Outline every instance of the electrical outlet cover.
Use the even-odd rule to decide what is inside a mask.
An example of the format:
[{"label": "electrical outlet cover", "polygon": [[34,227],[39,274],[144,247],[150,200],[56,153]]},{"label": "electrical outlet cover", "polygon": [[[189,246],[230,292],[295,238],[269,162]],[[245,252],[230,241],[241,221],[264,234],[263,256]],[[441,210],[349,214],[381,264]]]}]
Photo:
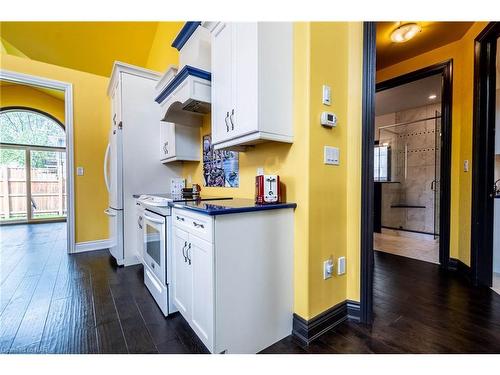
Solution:
[{"label": "electrical outlet cover", "polygon": [[332,277],[333,275],[334,269],[333,260],[331,259],[327,259],[329,260],[324,261],[323,266],[323,276],[325,280]]},{"label": "electrical outlet cover", "polygon": [[338,260],[337,274],[340,275],[345,274],[346,272],[346,258],[344,257],[339,257]]}]

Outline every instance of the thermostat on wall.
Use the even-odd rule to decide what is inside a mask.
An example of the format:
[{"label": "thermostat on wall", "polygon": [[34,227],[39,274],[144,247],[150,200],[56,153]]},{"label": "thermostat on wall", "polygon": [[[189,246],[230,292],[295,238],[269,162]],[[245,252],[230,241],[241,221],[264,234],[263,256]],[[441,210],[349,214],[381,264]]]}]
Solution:
[{"label": "thermostat on wall", "polygon": [[337,122],[337,119],[335,114],[330,112],[322,112],[321,117],[321,125],[327,127],[335,127]]}]

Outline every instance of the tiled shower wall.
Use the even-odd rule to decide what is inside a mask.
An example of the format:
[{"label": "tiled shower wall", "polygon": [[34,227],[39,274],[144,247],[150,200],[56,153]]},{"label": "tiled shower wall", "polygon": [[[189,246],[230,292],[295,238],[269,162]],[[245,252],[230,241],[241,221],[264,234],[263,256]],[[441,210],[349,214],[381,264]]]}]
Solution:
[{"label": "tiled shower wall", "polygon": [[[434,222],[435,213],[434,208],[439,206],[439,195],[432,190],[433,180],[439,189],[439,149],[436,150],[436,137],[440,132],[440,119],[423,121],[387,129],[378,130],[378,126],[389,125],[387,119],[393,118],[395,123],[399,123],[434,117],[441,108],[440,102],[434,104],[381,116],[376,119],[376,136],[381,144],[388,143],[391,147],[391,181],[397,183],[383,183],[382,188],[382,226],[431,233],[440,233]],[[406,205],[423,206],[423,208],[396,208],[392,205]]]}]

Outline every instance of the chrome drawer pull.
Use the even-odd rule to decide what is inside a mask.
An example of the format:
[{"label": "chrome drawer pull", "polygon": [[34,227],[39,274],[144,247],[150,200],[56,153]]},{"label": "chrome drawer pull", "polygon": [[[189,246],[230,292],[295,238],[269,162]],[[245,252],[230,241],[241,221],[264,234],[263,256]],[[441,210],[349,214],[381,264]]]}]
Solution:
[{"label": "chrome drawer pull", "polygon": [[232,130],[234,130],[234,125],[233,118],[234,114],[234,110],[233,108],[230,116],[229,116]]},{"label": "chrome drawer pull", "polygon": [[187,261],[187,256],[185,252],[185,250],[187,245],[187,241],[185,241],[185,243],[182,249],[182,251],[185,262]]},{"label": "chrome drawer pull", "polygon": [[227,121],[229,117],[229,112],[226,113],[225,122],[226,128],[227,130],[225,131],[229,132],[230,129]]},{"label": "chrome drawer pull", "polygon": [[189,265],[191,265],[191,259],[189,255],[189,252],[191,248],[191,243],[189,243],[189,245],[186,251],[188,262]]},{"label": "chrome drawer pull", "polygon": [[184,221],[186,220],[182,217],[176,216],[176,219],[179,221]]},{"label": "chrome drawer pull", "polygon": [[193,221],[193,225],[197,228],[204,228],[204,225],[202,224],[197,223]]}]

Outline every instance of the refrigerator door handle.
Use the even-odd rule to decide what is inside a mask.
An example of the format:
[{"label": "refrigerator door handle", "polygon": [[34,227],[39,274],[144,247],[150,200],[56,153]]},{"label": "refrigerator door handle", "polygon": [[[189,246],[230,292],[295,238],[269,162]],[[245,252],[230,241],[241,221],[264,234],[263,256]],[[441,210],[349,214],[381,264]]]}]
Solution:
[{"label": "refrigerator door handle", "polygon": [[116,213],[112,213],[109,209],[110,208],[106,209],[105,208],[104,213],[107,215],[111,217],[115,217],[117,216]]},{"label": "refrigerator door handle", "polygon": [[109,193],[110,191],[111,193],[111,187],[110,187],[108,174],[107,167],[110,150],[111,145],[112,144],[108,143],[105,154],[104,161],[104,176],[106,187]]}]

